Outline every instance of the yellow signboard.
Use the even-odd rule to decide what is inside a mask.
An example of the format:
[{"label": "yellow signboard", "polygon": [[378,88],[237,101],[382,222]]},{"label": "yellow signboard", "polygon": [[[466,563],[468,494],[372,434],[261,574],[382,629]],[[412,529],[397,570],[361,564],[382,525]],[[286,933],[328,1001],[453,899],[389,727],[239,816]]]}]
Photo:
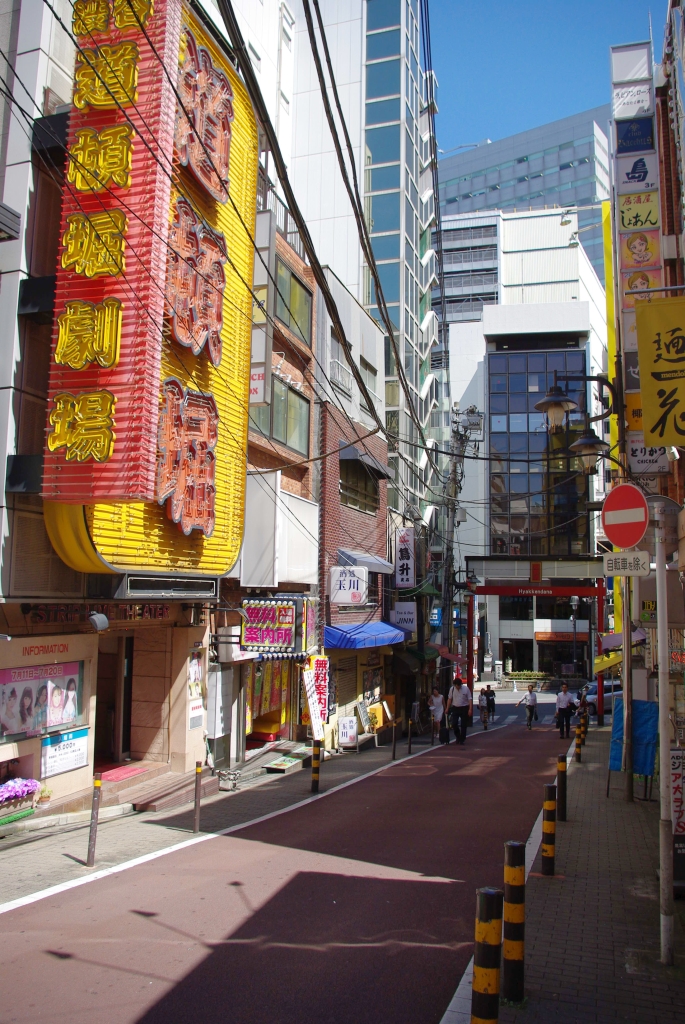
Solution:
[{"label": "yellow signboard", "polygon": [[645,443],[663,446],[685,444],[685,298],[664,298],[636,302],[636,319],[643,414],[642,421]]},{"label": "yellow signboard", "polygon": [[660,224],[659,201],[659,195],[658,191],[629,195],[618,196],[619,216],[619,231],[641,231],[658,228]]},{"label": "yellow signboard", "polygon": [[[170,230],[169,252],[159,252],[159,263],[154,269],[167,296],[166,323],[158,325],[161,350],[160,421],[173,401],[187,411],[187,422],[167,417],[172,424],[165,436],[160,428],[159,480],[163,479],[163,447],[172,441],[184,451],[195,443],[204,460],[197,459],[198,493],[203,485],[203,508],[190,508],[186,478],[158,490],[156,502],[83,505],[45,502],[45,522],[52,543],[62,560],[78,571],[104,573],[131,570],[172,570],[220,576],[230,570],[238,557],[243,535],[252,307],[253,248],[247,229],[255,223],[258,159],[258,128],[248,93],[228,58],[188,5],[183,7],[178,87],[195,126],[177,109],[173,184],[169,214]],[[176,420],[181,421],[179,441],[174,435]],[[207,423],[202,437],[195,438],[199,427]],[[188,458],[187,474],[196,467]]]},{"label": "yellow signboard", "polygon": [[626,419],[629,431],[641,431],[643,420],[642,398],[640,392],[630,392],[625,395]]}]

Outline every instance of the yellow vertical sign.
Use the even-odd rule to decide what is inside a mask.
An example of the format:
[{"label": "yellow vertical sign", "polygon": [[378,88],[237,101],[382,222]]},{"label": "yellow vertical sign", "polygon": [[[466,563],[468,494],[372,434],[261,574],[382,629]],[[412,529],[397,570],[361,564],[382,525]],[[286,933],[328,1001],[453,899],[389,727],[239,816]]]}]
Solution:
[{"label": "yellow vertical sign", "polygon": [[645,444],[663,446],[685,444],[685,298],[663,298],[636,302],[636,319],[642,403],[642,415]]}]

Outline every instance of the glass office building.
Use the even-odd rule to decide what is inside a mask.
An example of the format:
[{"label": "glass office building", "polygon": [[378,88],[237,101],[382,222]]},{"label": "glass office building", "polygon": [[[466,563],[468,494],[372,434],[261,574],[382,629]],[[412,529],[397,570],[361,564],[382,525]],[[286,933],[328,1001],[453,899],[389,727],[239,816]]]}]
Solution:
[{"label": "glass office building", "polygon": [[[579,382],[561,382],[578,406],[563,431],[548,435],[545,417],[534,408],[554,381],[554,371],[563,374],[583,374],[587,373],[585,349],[578,349],[578,338],[554,338],[531,341],[529,351],[519,350],[525,343],[522,339],[507,347],[514,350],[488,353],[488,374],[490,522],[490,554],[561,557],[582,555],[588,551],[588,478],[579,472],[579,459],[568,454],[568,445],[579,437],[583,426],[587,386]],[[498,349],[507,344],[498,342]]]},{"label": "glass office building", "polygon": [[[606,105],[493,142],[487,141],[472,149],[446,156],[439,161],[439,198],[442,215],[451,215],[498,209],[507,211],[559,207],[591,207],[609,198],[609,161],[607,135],[610,107]],[[600,280],[604,283],[603,253],[600,208],[578,210],[579,238]]]}]

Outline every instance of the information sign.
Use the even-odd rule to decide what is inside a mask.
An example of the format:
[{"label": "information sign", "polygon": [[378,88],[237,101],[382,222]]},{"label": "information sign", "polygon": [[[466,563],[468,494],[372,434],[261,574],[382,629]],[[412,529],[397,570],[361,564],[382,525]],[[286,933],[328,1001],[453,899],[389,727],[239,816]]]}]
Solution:
[{"label": "information sign", "polygon": [[59,733],[44,737],[41,743],[41,778],[47,778],[83,767],[88,764],[88,729],[84,728],[64,733]]},{"label": "information sign", "polygon": [[650,553],[645,551],[632,551],[627,553],[604,553],[603,557],[604,563],[604,575],[608,577],[619,576],[623,577],[630,576],[648,576],[650,571]]}]

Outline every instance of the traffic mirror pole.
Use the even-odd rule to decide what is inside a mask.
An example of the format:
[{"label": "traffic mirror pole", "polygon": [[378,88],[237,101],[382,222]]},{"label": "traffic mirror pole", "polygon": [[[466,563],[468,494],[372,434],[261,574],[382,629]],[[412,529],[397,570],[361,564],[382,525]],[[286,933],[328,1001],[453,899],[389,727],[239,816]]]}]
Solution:
[{"label": "traffic mirror pole", "polygon": [[631,578],[627,575],[623,580],[623,676],[624,718],[624,736],[623,765],[625,773],[625,798],[627,802],[633,802],[633,762],[632,699],[632,626],[630,610],[631,600]]},{"label": "traffic mirror pole", "polygon": [[663,505],[658,505],[654,510],[655,520],[657,633],[659,749],[660,799],[659,851],[660,873],[660,929],[661,963],[671,966],[674,962],[673,847],[671,812],[671,778],[669,712],[669,662],[666,551],[666,517]]}]

